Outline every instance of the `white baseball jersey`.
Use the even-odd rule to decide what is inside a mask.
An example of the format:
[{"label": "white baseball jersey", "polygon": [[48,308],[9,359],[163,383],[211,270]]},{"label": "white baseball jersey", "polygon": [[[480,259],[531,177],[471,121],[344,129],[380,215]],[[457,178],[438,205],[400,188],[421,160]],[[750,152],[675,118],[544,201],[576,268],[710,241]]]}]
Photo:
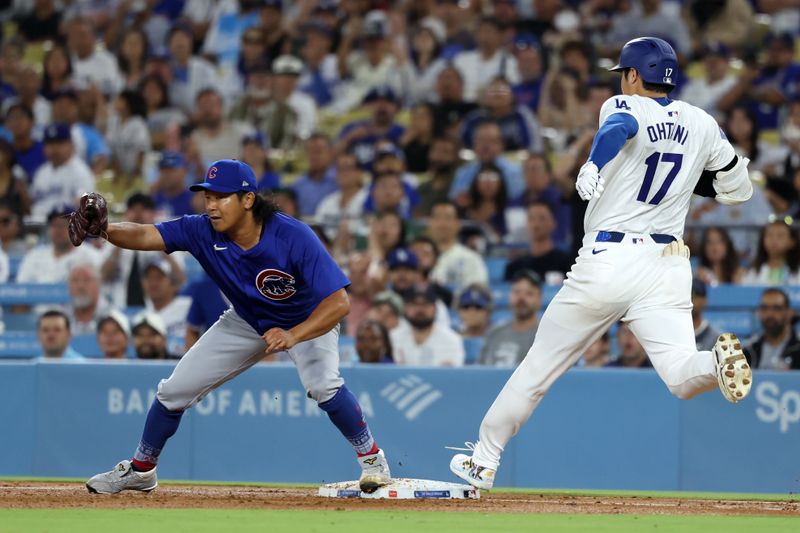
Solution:
[{"label": "white baseball jersey", "polygon": [[666,106],[650,97],[618,95],[605,101],[600,114],[600,126],[614,113],[625,113],[635,117],[639,130],[599,172],[605,180],[605,191],[589,202],[584,222],[585,233],[601,230],[648,234],[667,234],[681,239],[692,193],[703,170],[718,170],[729,164],[735,156],[734,150],[713,118],[701,109],[681,101],[672,100]]}]

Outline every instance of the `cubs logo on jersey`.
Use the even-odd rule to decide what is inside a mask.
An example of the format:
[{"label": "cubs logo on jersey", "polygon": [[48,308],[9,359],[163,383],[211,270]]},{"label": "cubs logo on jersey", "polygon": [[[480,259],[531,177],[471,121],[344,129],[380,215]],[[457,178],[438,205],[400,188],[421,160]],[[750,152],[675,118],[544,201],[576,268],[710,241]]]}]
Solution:
[{"label": "cubs logo on jersey", "polygon": [[285,300],[293,296],[297,291],[295,287],[295,278],[285,272],[275,269],[266,269],[259,272],[256,278],[256,287],[262,295],[269,299],[278,301]]}]

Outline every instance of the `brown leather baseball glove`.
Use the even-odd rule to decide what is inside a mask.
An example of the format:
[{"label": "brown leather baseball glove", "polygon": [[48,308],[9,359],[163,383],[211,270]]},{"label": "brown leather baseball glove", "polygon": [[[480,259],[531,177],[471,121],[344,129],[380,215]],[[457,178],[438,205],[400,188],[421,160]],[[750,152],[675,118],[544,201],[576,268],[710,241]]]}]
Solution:
[{"label": "brown leather baseball glove", "polygon": [[84,193],[81,197],[77,211],[72,212],[69,216],[69,226],[68,224],[69,238],[74,246],[78,246],[83,242],[86,237],[99,237],[105,234],[108,224],[108,216],[106,200],[98,193],[90,192],[92,193]]}]

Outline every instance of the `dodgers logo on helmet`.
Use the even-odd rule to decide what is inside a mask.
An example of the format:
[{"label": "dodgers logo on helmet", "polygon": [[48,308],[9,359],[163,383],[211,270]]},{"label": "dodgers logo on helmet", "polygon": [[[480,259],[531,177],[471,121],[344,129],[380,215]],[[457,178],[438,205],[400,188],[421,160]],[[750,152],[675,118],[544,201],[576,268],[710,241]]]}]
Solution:
[{"label": "dodgers logo on helmet", "polygon": [[218,170],[216,166],[213,166],[209,168],[207,175],[207,179],[212,179],[216,178]]},{"label": "dodgers logo on helmet", "polygon": [[282,271],[275,269],[264,269],[256,276],[256,287],[262,295],[269,299],[279,301],[287,299],[294,295],[297,291],[295,287],[295,281],[294,277]]}]

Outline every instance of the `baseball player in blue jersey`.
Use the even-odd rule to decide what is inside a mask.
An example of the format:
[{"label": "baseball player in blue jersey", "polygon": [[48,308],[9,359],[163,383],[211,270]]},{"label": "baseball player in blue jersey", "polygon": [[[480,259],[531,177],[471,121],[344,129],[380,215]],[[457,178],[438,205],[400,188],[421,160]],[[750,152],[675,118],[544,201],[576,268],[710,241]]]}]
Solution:
[{"label": "baseball player in blue jersey", "polygon": [[580,169],[575,186],[581,198],[589,202],[584,220],[585,236],[576,261],[562,287],[544,312],[532,347],[484,417],[472,455],[456,454],[449,465],[453,473],[479,488],[491,489],[504,447],[531,415],[552,384],[577,362],[584,350],[618,320],[625,321],[645,349],[655,370],[673,394],[684,400],[718,387],[726,399],[734,403],[745,399],[752,387],[752,375],[737,337],[729,332],[719,336],[712,352],[696,350],[690,296],[692,277],[688,247],[681,241],[692,192],[714,197],[718,202],[732,206],[748,200],[753,192],[747,169],[747,159],[738,157],[713,118],[699,108],[668,98],[679,66],[673,48],[661,39],[646,37],[628,41],[621,53],[619,64],[611,70],[622,72],[622,95],[611,97],[603,106],[589,159]]},{"label": "baseball player in blue jersey", "polygon": [[142,437],[131,460],[123,460],[112,471],[95,475],[85,484],[90,492],[108,494],[129,490],[149,491],[157,487],[156,466],[165,443],[176,431],[184,411],[203,399],[205,395],[260,361],[268,353],[287,351],[310,398],[314,399],[354,448],[361,466],[360,488],[369,493],[390,481],[389,467],[383,451],[378,448],[354,395],[347,389],[339,373],[338,324],[350,311],[346,289],[350,282],[307,225],[277,211],[273,204],[256,194],[256,179],[250,166],[235,160],[220,160],[209,168],[204,183],[193,185],[190,190],[204,192],[207,215],[189,215],[159,224],[107,223],[105,200],[95,193],[85,194],[70,221],[70,238],[77,247],[86,236],[102,236],[115,246],[136,250],[187,251],[194,256],[233,304],[179,361],[171,376],[159,383],[157,394],[147,416]]}]

